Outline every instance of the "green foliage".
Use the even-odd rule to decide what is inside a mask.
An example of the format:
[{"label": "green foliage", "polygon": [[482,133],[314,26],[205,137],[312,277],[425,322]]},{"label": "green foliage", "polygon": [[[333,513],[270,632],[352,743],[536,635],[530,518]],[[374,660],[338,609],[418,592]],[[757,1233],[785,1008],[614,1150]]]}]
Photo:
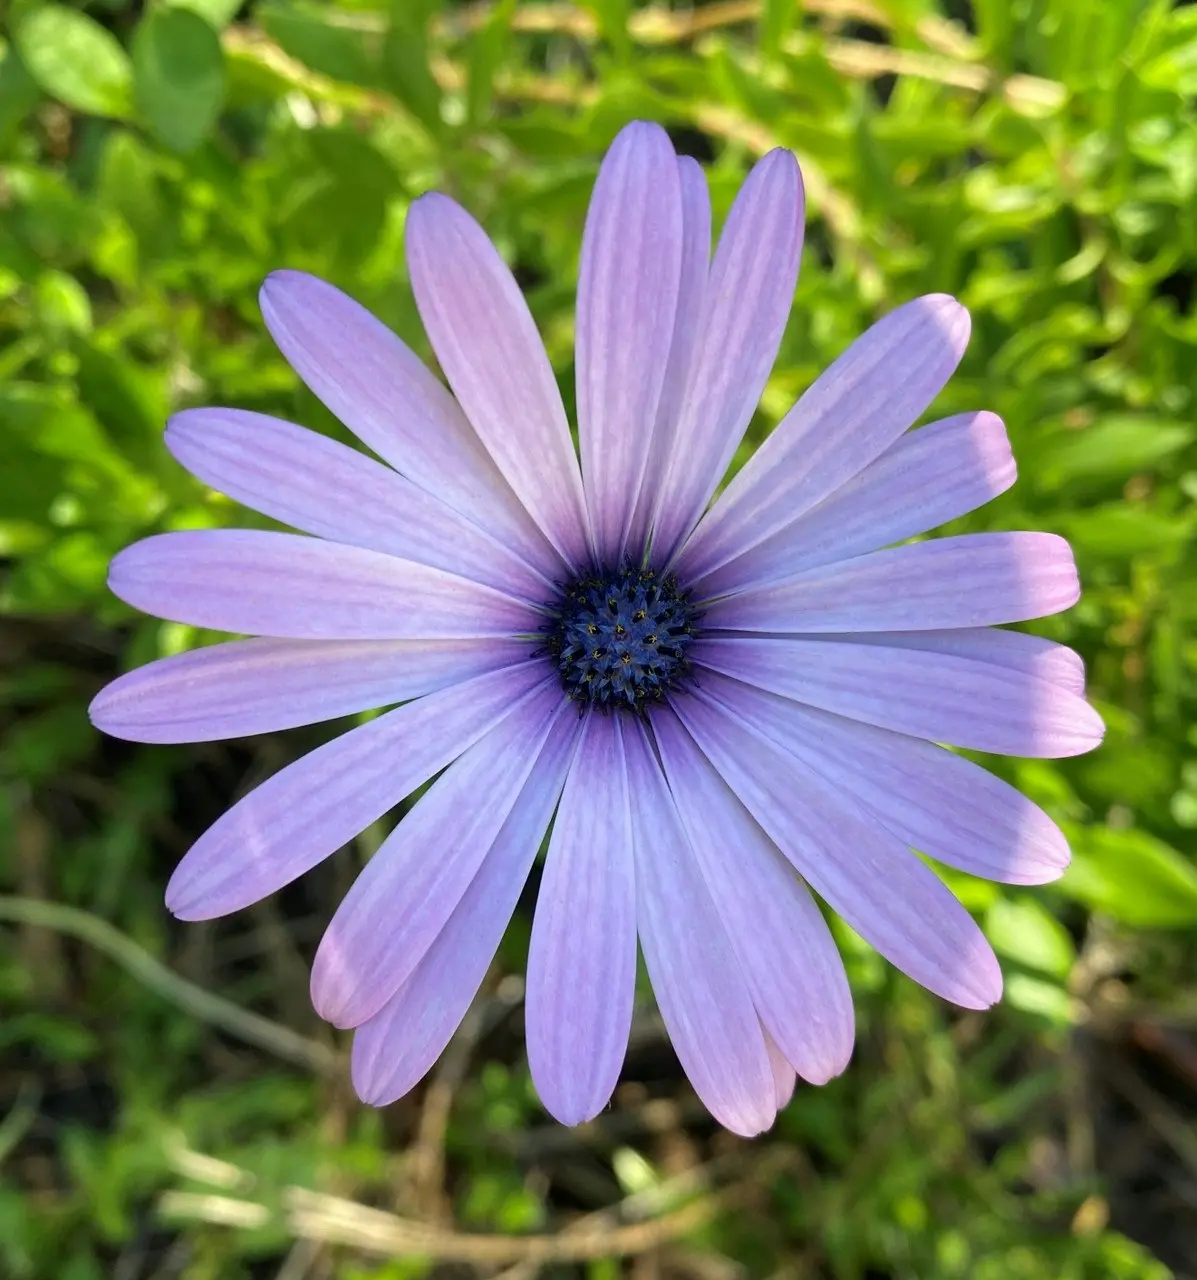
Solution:
[{"label": "green foliage", "polygon": [[[306,963],[321,924],[378,831],[302,890],[228,925],[172,927],[160,899],[172,863],[233,797],[331,731],[323,728],[221,749],[130,749],[101,741],[85,720],[86,701],[116,671],[214,638],[135,616],[104,589],[109,558],[153,531],[258,521],[184,475],[161,446],[166,415],[190,404],[238,404],[348,437],[300,384],[265,336],[255,296],[264,275],[282,265],[313,271],[346,288],[427,356],[402,262],[403,222],[412,199],[432,187],[450,192],[482,219],[523,280],[564,390],[572,389],[572,306],[585,204],[602,149],[632,115],[658,119],[706,163],[719,221],[751,161],[776,144],[794,149],[807,177],[808,229],[796,307],[743,460],[808,383],[877,315],[920,292],[949,290],[972,309],[973,342],[932,417],[986,406],[1003,415],[1021,468],[1018,486],[958,529],[1045,528],[1073,539],[1086,591],[1080,605],[1041,630],[1079,649],[1110,733],[1099,753],[1074,761],[995,765],[1067,827],[1075,863],[1058,884],[1028,891],[945,877],[986,928],[1007,969],[1007,1000],[990,1015],[958,1017],[893,974],[856,935],[836,924],[859,1003],[859,1049],[843,1080],[800,1090],[772,1136],[748,1148],[710,1139],[647,1013],[616,1108],[581,1137],[548,1126],[531,1092],[509,993],[528,947],[526,910],[506,938],[477,1040],[452,1069],[443,1202],[410,1149],[438,1103],[432,1090],[379,1115],[349,1101],[343,1063],[330,1075],[213,1026],[89,944],[28,926],[0,926],[0,1273],[26,1280],[176,1273],[197,1280],[301,1272],[295,1212],[313,1190],[501,1235],[558,1230],[579,1206],[659,1218],[709,1189],[685,1170],[741,1183],[739,1209],[694,1220],[660,1255],[663,1274],[701,1253],[710,1274],[1152,1280],[1193,1266],[1192,993],[1197,974],[1197,619],[1194,534],[1197,529],[1197,9],[1157,0],[883,0],[862,26],[856,5],[764,0],[754,21],[742,6],[595,0],[575,6],[423,0],[104,0],[73,6],[17,0],[0,47],[0,556],[0,892],[80,907],[192,981],[259,1015],[330,1047],[306,1004]],[[432,1274],[431,1245],[384,1259],[336,1238],[325,1274],[378,1279]],[[553,1273],[613,1277],[619,1264],[600,1258]]]},{"label": "green foliage", "polygon": [[14,33],[18,50],[33,78],[42,89],[79,111],[120,118],[130,115],[133,74],[128,56],[114,36],[86,15],[61,5],[48,5],[31,10],[18,20]]},{"label": "green foliage", "polygon": [[223,56],[218,36],[203,18],[185,8],[154,10],[138,27],[133,56],[138,105],[152,134],[168,148],[184,152],[192,151],[207,136],[219,113],[224,90]]}]

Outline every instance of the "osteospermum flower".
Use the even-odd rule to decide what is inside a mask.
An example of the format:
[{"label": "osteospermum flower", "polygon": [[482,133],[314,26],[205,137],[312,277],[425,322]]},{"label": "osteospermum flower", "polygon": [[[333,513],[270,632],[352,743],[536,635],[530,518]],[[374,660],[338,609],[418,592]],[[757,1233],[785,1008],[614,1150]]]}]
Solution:
[{"label": "osteospermum flower", "polygon": [[948,295],[921,296],[883,318],[820,376],[712,504],[770,373],[795,289],[804,199],[795,158],[774,150],[750,172],[710,260],[710,211],[703,173],[652,124],[622,131],[599,171],[583,237],[576,330],[578,456],[550,364],[513,277],[477,223],[445,195],[424,195],[410,209],[405,242],[414,297],[450,391],[384,326],[336,288],[294,271],[272,274],[260,295],[268,329],[306,384],[382,461],[280,420],[227,408],[184,411],[169,422],[167,447],[201,481],[302,534],[246,530],[179,531],[148,538],[115,557],[109,582],[119,597],[157,617],[253,636],[155,662],[112,683],[91,707],[96,725],[123,738],[160,743],[236,738],[395,705],[288,766],[239,801],[186,855],[167,887],[167,906],[184,920],[218,917],[258,901],[313,867],[429,780],[436,779],[375,853],[333,916],[313,963],[312,1000],[324,1019],[356,1031],[351,1069],[360,1096],[380,1105],[409,1091],[439,1056],[482,981],[547,832],[548,843],[531,938],[526,987],[527,1057],[545,1108],[567,1124],[593,1117],[611,1097],[629,1041],[638,940],[665,1024],[693,1088],[724,1126],[747,1135],[768,1127],[800,1076],[818,1084],[844,1069],[854,1037],[846,973],[811,889],[896,966],[944,999],[975,1009],[999,999],[1001,973],[982,932],[917,851],[975,875],[1026,885],[1058,877],[1069,855],[1059,828],[1016,790],[942,744],[1029,757],[1087,751],[1102,736],[1072,650],[998,625],[1051,614],[1078,599],[1075,566],[1065,541],[1041,532],[999,532],[908,542],[1006,490],[1016,473],[1001,420],[980,411],[909,430],[947,382],[967,345],[968,313]]}]

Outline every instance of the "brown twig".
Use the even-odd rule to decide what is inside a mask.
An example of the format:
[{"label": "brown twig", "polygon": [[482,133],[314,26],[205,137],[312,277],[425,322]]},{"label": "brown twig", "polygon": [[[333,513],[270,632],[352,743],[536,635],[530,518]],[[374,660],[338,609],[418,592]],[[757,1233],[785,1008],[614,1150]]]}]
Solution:
[{"label": "brown twig", "polygon": [[12,896],[0,896],[0,920],[72,936],[110,957],[140,983],[193,1016],[245,1042],[321,1075],[335,1075],[341,1071],[341,1061],[333,1049],[247,1010],[179,976],[105,920],[68,905]]},{"label": "brown twig", "polygon": [[[757,22],[763,10],[762,0],[726,0],[690,10],[676,11],[653,5],[629,14],[627,28],[632,39],[648,44],[684,42],[709,32]],[[596,41],[602,32],[596,14],[573,3],[528,3],[517,8],[510,18],[511,29],[519,33],[568,35],[584,42]],[[862,21],[886,30],[893,25],[890,16],[867,0],[804,0],[803,9],[809,14],[837,21]],[[492,3],[477,3],[434,20],[433,29],[438,36],[459,39],[486,24],[495,9]],[[941,19],[927,24],[934,40],[939,28],[951,26]]]},{"label": "brown twig", "polygon": [[1108,1053],[1102,1056],[1100,1070],[1109,1082],[1142,1116],[1159,1138],[1169,1146],[1193,1176],[1197,1176],[1197,1134],[1189,1118],[1158,1093],[1116,1054]]},{"label": "brown twig", "polygon": [[[750,1175],[720,1190],[706,1192],[687,1204],[643,1221],[623,1221],[667,1200],[671,1185],[681,1195],[703,1179],[689,1170],[680,1181],[655,1188],[651,1197],[631,1196],[612,1209],[587,1216],[558,1233],[522,1236],[469,1234],[424,1223],[302,1187],[288,1186],[282,1190],[282,1221],[295,1238],[351,1248],[362,1253],[398,1257],[426,1257],[439,1261],[491,1266],[532,1265],[584,1261],[592,1258],[640,1254],[681,1238],[729,1208],[752,1198],[759,1183],[775,1176],[790,1160],[790,1153],[777,1149],[752,1162]],[[206,1192],[172,1191],[162,1196],[158,1206],[165,1215],[251,1229],[265,1227],[275,1218],[270,1208],[256,1201]],[[226,1185],[239,1172],[231,1164],[221,1178]],[[744,1162],[741,1150],[736,1162]]]},{"label": "brown twig", "polygon": [[444,1186],[445,1164],[445,1139],[454,1098],[466,1076],[472,1052],[479,1041],[522,995],[523,983],[517,983],[518,990],[475,1001],[439,1061],[425,1092],[416,1138],[406,1173],[406,1184],[402,1201],[414,1215],[425,1221],[438,1222],[447,1219],[447,1200]]}]

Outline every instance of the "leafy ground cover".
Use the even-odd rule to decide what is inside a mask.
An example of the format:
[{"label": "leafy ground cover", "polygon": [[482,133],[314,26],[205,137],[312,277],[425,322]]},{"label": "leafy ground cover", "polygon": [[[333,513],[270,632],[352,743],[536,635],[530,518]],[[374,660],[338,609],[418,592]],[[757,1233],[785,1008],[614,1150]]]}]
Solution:
[{"label": "leafy ground cover", "polygon": [[[704,4],[238,0],[97,0],[81,7],[14,0],[0,8],[0,1020],[0,1274],[28,1278],[385,1280],[427,1275],[925,1278],[1139,1280],[1197,1273],[1197,865],[1197,594],[1195,584],[1197,329],[1197,8],[1153,0],[722,0]],[[1043,630],[1082,652],[1109,737],[1093,757],[998,766],[1068,828],[1076,861],[1061,883],[1029,892],[950,878],[1005,961],[1008,996],[990,1015],[960,1015],[919,991],[841,928],[858,1003],[859,1049],[843,1079],[799,1092],[770,1136],[749,1145],[716,1132],[688,1092],[646,993],[614,1108],[580,1131],[558,1129],[538,1110],[522,1055],[520,986],[535,885],[530,885],[482,999],[427,1086],[383,1113],[356,1104],[347,1085],[344,1048],[307,1007],[307,966],[322,924],[381,830],[261,908],[210,926],[177,926],[160,900],[172,863],[232,799],[338,726],[199,748],[136,748],[99,738],[86,721],[86,702],[117,671],[214,638],[134,616],[104,590],[107,559],[141,534],[254,520],[182,473],[160,443],[166,414],[186,405],[235,403],[342,434],[267,341],[255,300],[264,273],[285,264],[333,279],[427,355],[401,262],[404,211],[428,187],[448,190],[484,220],[526,287],[567,396],[571,390],[572,301],[584,207],[602,149],[630,117],[654,118],[707,166],[719,219],[752,159],[779,143],[798,153],[807,181],[809,224],[796,306],[753,442],[871,319],[919,292],[950,290],[973,311],[973,345],[934,416],[985,406],[1006,419],[1022,472],[1017,487],[959,528],[1049,528],[1073,540],[1086,590],[1081,605]]]}]

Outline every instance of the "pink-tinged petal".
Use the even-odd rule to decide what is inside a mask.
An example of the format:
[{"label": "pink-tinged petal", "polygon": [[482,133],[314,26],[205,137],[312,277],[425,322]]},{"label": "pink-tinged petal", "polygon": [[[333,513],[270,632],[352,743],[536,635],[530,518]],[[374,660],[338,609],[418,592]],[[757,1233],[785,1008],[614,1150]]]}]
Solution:
[{"label": "pink-tinged petal", "polygon": [[776,1097],[774,1075],[751,993],[681,823],[673,800],[642,725],[637,720],[625,737],[631,796],[636,869],[637,916],[642,951],[662,1017],[683,1069],[702,1102],[720,1123],[736,1134],[749,1137],[768,1129],[776,1115]]},{"label": "pink-tinged petal", "polygon": [[804,633],[972,628],[1027,620],[1066,610],[1079,599],[1079,583],[1071,550],[1064,539],[1048,533],[1016,532],[964,535],[898,546],[807,572],[774,586],[755,589],[711,603],[704,611],[705,626],[729,630]]},{"label": "pink-tinged petal", "polygon": [[824,918],[805,885],[697,747],[672,712],[664,708],[651,716],[659,753],[679,813],[707,885],[733,945],[764,1028],[781,1049],[785,1058],[807,1080],[820,1085],[843,1071],[852,1053],[855,1027],[851,993],[842,961]]},{"label": "pink-tinged petal", "polygon": [[1080,655],[1066,646],[1029,633],[988,627],[941,630],[843,633],[828,634],[825,638],[855,643],[947,654],[989,664],[1054,684],[1071,693],[1083,697],[1085,690],[1085,668]]},{"label": "pink-tinged petal", "polygon": [[778,149],[765,156],[749,174],[729,214],[716,251],[704,297],[703,314],[690,374],[654,516],[652,540],[663,563],[693,528],[727,468],[760,399],[778,351],[793,298],[802,239],[804,202],[801,174],[792,153]]},{"label": "pink-tinged petal", "polygon": [[648,543],[650,527],[667,461],[672,451],[679,416],[694,357],[702,317],[711,253],[711,209],[707,182],[700,164],[688,156],[677,159],[682,199],[682,255],[677,307],[672,340],[649,450],[649,459],[637,501],[628,543],[631,559],[639,559]]},{"label": "pink-tinged petal", "polygon": [[525,785],[477,873],[446,924],[412,974],[378,1014],[356,1029],[352,1053],[352,1079],[358,1095],[371,1105],[383,1106],[406,1094],[427,1073],[448,1044],[483,981],[508,924],[556,806],[576,744],[580,723],[575,716],[558,717]]},{"label": "pink-tinged petal", "polygon": [[485,675],[409,703],[348,732],[301,758],[258,786],[223,815],[191,848],[174,872],[166,892],[166,905],[179,919],[194,920],[217,918],[261,900],[306,872],[348,842],[467,749],[509,713],[513,705],[543,682],[543,664],[534,661],[521,667]]},{"label": "pink-tinged petal", "polygon": [[92,702],[88,712],[95,726],[112,736],[145,743],[204,742],[278,731],[406,701],[528,659],[530,646],[526,640],[446,641],[319,641],[252,639],[221,644],[168,657],[121,676],[105,687]]},{"label": "pink-tinged petal", "polygon": [[335,913],[316,952],[311,977],[312,1002],[319,1015],[340,1028],[357,1027],[379,1012],[408,980],[452,916],[515,805],[558,716],[569,714],[558,682],[551,678],[509,710],[509,714],[456,760],[425,793],[367,863]]},{"label": "pink-tinged petal", "polygon": [[588,715],[556,815],[537,901],[527,967],[526,1020],[527,1055],[532,1078],[544,1106],[559,1122],[573,1126],[595,1117],[610,1100],[625,1057],[631,1025],[636,971],[636,897],[630,804],[622,716]]},{"label": "pink-tinged petal", "polygon": [[[804,571],[878,549],[926,533],[983,505],[1014,484],[1016,469],[1004,426],[995,414],[980,412],[947,418],[901,435],[877,460],[813,508],[744,553],[693,582],[697,598],[712,597],[777,582]],[[686,549],[680,559],[682,576],[688,573],[692,553],[697,564],[702,551]]]},{"label": "pink-tinged petal", "polygon": [[701,640],[692,650],[695,663],[784,697],[900,733],[980,751],[1037,758],[1056,758],[1081,754],[1099,745],[1105,729],[1099,716],[1083,699],[1057,685],[1027,674],[955,654],[844,641],[793,637],[718,637]]},{"label": "pink-tinged petal", "polygon": [[261,287],[260,302],[266,325],[284,356],[315,395],[370,448],[413,483],[500,538],[530,564],[553,577],[561,563],[498,472],[455,400],[421,360],[390,330],[361,305],[330,284],[300,271],[284,270],[273,272]]},{"label": "pink-tinged petal", "polygon": [[681,187],[676,156],[667,134],[659,125],[637,121],[622,129],[601,164],[584,230],[577,298],[576,333],[577,410],[584,483],[596,547],[601,563],[620,562],[646,465],[674,333],[678,305],[683,236]]},{"label": "pink-tinged petal", "polygon": [[1001,976],[997,961],[981,930],[940,879],[890,832],[850,798],[828,786],[821,777],[744,720],[735,697],[720,703],[705,692],[675,702],[677,713],[716,769],[795,868],[844,920],[898,968],[935,993],[966,1008],[985,1009],[1001,997]]},{"label": "pink-tinged petal", "polygon": [[319,434],[266,415],[230,409],[196,409],[176,414],[168,424],[165,443],[177,460],[203,482],[252,509],[311,535],[416,561],[538,602],[552,594],[552,581],[526,563],[510,547],[388,467]]},{"label": "pink-tinged petal", "polygon": [[861,472],[926,410],[956,369],[967,344],[970,328],[968,312],[949,295],[935,294],[913,300],[883,318],[858,339],[814,383],[733,480],[688,544],[679,571],[692,578],[706,574],[789,524]]},{"label": "pink-tinged petal", "polygon": [[796,1087],[797,1073],[785,1058],[766,1030],[762,1028],[768,1054],[774,1077],[775,1101],[778,1112],[784,1109],[790,1102]]},{"label": "pink-tinged petal", "polygon": [[466,639],[534,633],[540,621],[534,609],[499,591],[436,569],[381,553],[299,535],[251,530],[222,529],[165,533],[147,538],[118,553],[109,569],[109,587],[121,600],[151,615],[214,630],[296,639]]},{"label": "pink-tinged petal", "polygon": [[479,224],[453,200],[436,192],[421,196],[410,208],[406,226],[407,262],[417,305],[439,362],[459,402],[497,466],[548,539],[572,566],[581,566],[588,557],[588,523],[578,463],[552,367],[516,281]]},{"label": "pink-tinged petal", "polygon": [[875,816],[904,843],[943,863],[984,878],[1011,884],[1037,884],[1057,880],[1069,863],[1069,848],[1063,833],[1047,814],[1013,787],[966,758],[931,743],[855,722],[729,681],[710,672],[704,678],[703,687],[797,759],[801,766],[822,777],[835,792],[850,797]]}]

